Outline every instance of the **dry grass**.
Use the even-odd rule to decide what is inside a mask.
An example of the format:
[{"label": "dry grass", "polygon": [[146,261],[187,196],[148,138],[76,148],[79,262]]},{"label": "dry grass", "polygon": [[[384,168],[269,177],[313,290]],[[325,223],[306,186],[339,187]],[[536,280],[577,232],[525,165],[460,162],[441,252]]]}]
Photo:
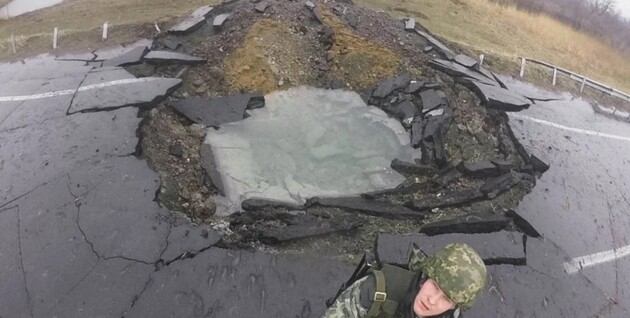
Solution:
[{"label": "dry grass", "polygon": [[91,47],[92,42],[99,40],[98,34],[94,39],[82,37],[97,32],[107,20],[112,28],[126,28],[135,31],[138,25],[149,23],[168,21],[185,14],[203,5],[216,4],[222,0],[80,0],[66,0],[60,4],[34,12],[23,15],[7,20],[0,20],[0,56],[5,56],[10,47],[9,38],[13,32],[16,36],[19,49],[22,55],[26,55],[40,53],[44,47],[40,48],[39,42],[46,43],[45,48],[49,50],[52,42],[51,37],[53,27],[59,27],[61,34],[60,46],[64,45],[63,38],[72,39],[76,42],[82,42],[85,48]]},{"label": "dry grass", "polygon": [[594,37],[578,31],[546,15],[531,14],[512,7],[499,6],[486,0],[358,0],[355,2],[377,10],[383,10],[397,17],[415,16],[419,22],[433,33],[466,48],[489,53],[493,56],[514,62],[513,68],[517,70],[516,57],[522,56],[545,61],[572,70],[626,91],[630,91],[630,57],[625,56],[615,49]]}]

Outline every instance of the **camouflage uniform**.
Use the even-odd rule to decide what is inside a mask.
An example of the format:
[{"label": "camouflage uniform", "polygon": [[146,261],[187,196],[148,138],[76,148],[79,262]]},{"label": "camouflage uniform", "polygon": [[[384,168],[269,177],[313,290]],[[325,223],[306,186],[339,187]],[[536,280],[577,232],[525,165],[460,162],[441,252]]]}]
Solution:
[{"label": "camouflage uniform", "polygon": [[[426,257],[422,251],[415,246],[412,250],[408,266],[409,270],[421,272],[428,277],[433,279],[440,287],[447,297],[457,305],[457,310],[448,312],[446,316],[458,318],[460,310],[465,310],[470,308],[485,286],[486,270],[484,263],[477,253],[469,245],[458,243],[448,245],[430,257]],[[368,296],[374,293],[374,279],[369,275],[357,281],[344,291],[327,311],[322,318],[365,318],[371,306],[371,300]]]}]

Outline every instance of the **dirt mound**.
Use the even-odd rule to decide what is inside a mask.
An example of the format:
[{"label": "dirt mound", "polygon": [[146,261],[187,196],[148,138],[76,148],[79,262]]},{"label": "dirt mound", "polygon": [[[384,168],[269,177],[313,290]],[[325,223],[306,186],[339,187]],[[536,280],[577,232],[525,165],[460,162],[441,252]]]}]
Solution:
[{"label": "dirt mound", "polygon": [[345,82],[352,89],[363,89],[372,86],[380,79],[391,76],[399,72],[401,64],[401,60],[400,56],[389,49],[380,44],[354,34],[326,7],[322,7],[317,9],[321,15],[323,23],[332,29],[332,46],[330,49],[331,56],[333,60],[333,67],[332,72],[336,78]]},{"label": "dirt mound", "polygon": [[253,25],[241,47],[225,60],[225,69],[227,78],[232,88],[238,90],[254,91],[266,94],[280,88],[312,84],[315,79],[310,62],[313,53],[306,38],[282,22],[267,19],[263,19]]}]

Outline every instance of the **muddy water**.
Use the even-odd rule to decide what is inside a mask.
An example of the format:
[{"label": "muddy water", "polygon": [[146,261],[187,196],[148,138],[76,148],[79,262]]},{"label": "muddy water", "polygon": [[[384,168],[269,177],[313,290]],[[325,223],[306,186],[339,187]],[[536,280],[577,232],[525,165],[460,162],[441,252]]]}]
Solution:
[{"label": "muddy water", "polygon": [[0,9],[0,19],[6,19],[21,15],[30,12],[55,5],[60,3],[64,0],[13,0],[6,5]]}]

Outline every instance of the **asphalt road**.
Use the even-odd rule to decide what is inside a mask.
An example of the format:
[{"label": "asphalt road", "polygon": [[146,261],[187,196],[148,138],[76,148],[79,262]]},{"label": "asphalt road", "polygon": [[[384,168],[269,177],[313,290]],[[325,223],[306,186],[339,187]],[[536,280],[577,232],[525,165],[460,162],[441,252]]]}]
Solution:
[{"label": "asphalt road", "polygon": [[[137,106],[155,103],[179,85],[176,79],[138,79],[120,68],[99,68],[97,64],[43,57],[21,63],[0,65],[0,317],[319,317],[325,309],[324,300],[334,293],[352,269],[347,265],[308,254],[300,258],[218,248],[219,234],[208,226],[196,226],[177,218],[154,202],[160,179],[145,161],[135,157],[139,122]],[[541,103],[511,117],[514,127],[528,148],[552,164],[552,169],[539,180],[539,184],[517,209],[546,239],[527,239],[527,266],[501,265],[489,266],[488,290],[467,317],[593,316],[626,317],[629,261],[621,255],[627,245],[628,205],[625,192],[628,170],[630,125],[592,114],[587,105],[572,101]],[[611,257],[580,258],[617,248],[616,259],[600,262]],[[604,136],[586,131],[606,132]],[[576,259],[584,268],[574,267]]]},{"label": "asphalt road", "polygon": [[[527,110],[511,116],[512,127],[528,150],[552,164],[550,170],[542,176],[532,193],[526,196],[518,208],[518,212],[529,221],[545,237],[552,240],[565,250],[571,259],[564,267],[570,274],[581,273],[590,279],[611,298],[626,308],[630,308],[630,208],[630,195],[628,191],[630,180],[630,124],[595,113],[589,104],[579,99],[541,102]],[[534,90],[526,85],[518,85],[521,90]]]}]

